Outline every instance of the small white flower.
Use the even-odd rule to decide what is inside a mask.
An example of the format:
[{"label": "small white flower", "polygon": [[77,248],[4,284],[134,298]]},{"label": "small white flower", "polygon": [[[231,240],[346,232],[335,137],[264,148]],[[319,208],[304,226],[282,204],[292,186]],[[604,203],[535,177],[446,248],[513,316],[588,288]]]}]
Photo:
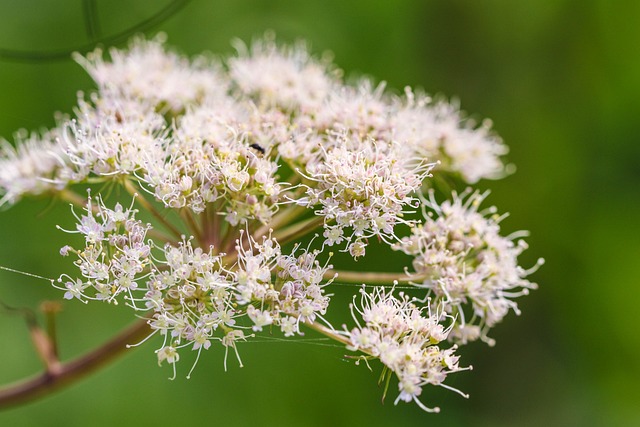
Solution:
[{"label": "small white flower", "polygon": [[468,183],[473,184],[484,178],[494,179],[503,177],[507,172],[500,158],[509,151],[498,136],[492,133],[490,120],[485,120],[478,128],[473,120],[465,119],[456,103],[447,103],[443,101],[435,101],[424,95],[416,95],[407,87],[405,102],[397,106],[392,118],[394,125],[391,138],[405,142],[404,147],[408,155],[417,155],[441,162],[434,172],[445,171],[458,174]]},{"label": "small white flower", "polygon": [[[457,323],[451,338],[461,343],[480,338],[492,342],[486,335],[487,330],[499,322],[511,310],[519,312],[514,298],[536,288],[536,284],[524,279],[534,270],[528,271],[518,266],[517,259],[526,246],[523,241],[513,241],[525,233],[517,233],[509,237],[501,237],[499,224],[500,218],[492,208],[479,211],[480,204],[488,194],[467,191],[459,195],[453,193],[453,200],[437,204],[433,191],[425,205],[433,210],[437,216],[433,217],[426,215],[424,223],[412,229],[412,234],[392,247],[415,257],[413,263],[416,286],[428,289],[433,296],[432,304],[443,303],[449,313],[456,316]],[[475,319],[478,323],[467,323]]]},{"label": "small white flower", "polygon": [[422,392],[422,386],[428,384],[441,385],[448,374],[462,370],[457,364],[458,358],[454,353],[456,347],[446,350],[440,349],[436,344],[445,339],[452,327],[444,328],[441,323],[447,319],[442,313],[429,311],[428,316],[423,315],[424,309],[418,308],[410,298],[402,294],[397,299],[393,294],[393,290],[388,292],[383,288],[379,287],[368,293],[362,288],[360,302],[351,305],[353,320],[359,325],[360,317],[365,324],[344,332],[350,342],[348,349],[362,352],[370,357],[379,358],[389,371],[384,373],[385,377],[394,373],[398,379],[399,393],[395,401],[414,401],[425,411],[437,411],[437,408],[427,408],[418,398]]},{"label": "small white flower", "polygon": [[333,81],[329,76],[325,65],[311,58],[305,46],[300,43],[294,47],[286,48],[279,48],[270,34],[263,39],[255,41],[249,50],[246,45],[239,41],[235,44],[239,56],[229,59],[230,74],[234,82],[244,93],[257,96],[260,103],[269,106],[273,105],[288,109],[299,108],[303,111],[310,111],[320,105],[332,87]]},{"label": "small white flower", "polygon": [[91,284],[85,283],[80,279],[76,279],[75,281],[68,281],[65,283],[65,287],[67,290],[64,295],[64,298],[70,300],[76,298],[82,300],[83,295],[83,291]]},{"label": "small white flower", "polygon": [[175,364],[179,359],[180,357],[177,349],[171,346],[165,346],[158,350],[157,352],[158,364],[161,365],[163,361],[167,360],[166,361],[171,364]]},{"label": "small white flower", "polygon": [[262,331],[262,328],[273,323],[273,319],[268,311],[262,311],[257,309],[253,306],[248,306],[247,310],[247,314],[252,321],[254,322],[254,326],[251,328],[255,331]]},{"label": "small white flower", "polygon": [[41,135],[33,134],[29,136],[25,130],[16,134],[16,148],[4,140],[0,139],[0,206],[6,203],[14,203],[25,195],[39,195],[48,191],[60,190],[68,184],[70,178],[67,172],[67,159],[62,148],[56,140],[60,130],[54,129]]},{"label": "small white flower", "polygon": [[167,51],[164,47],[166,36],[161,33],[151,40],[134,38],[127,51],[113,49],[109,51],[111,61],[106,63],[102,57],[102,51],[98,49],[84,57],[75,54],[75,60],[82,65],[101,88],[108,90],[115,90],[127,97],[142,99],[150,101],[157,105],[164,103],[174,112],[179,112],[188,105],[225,90],[227,84],[218,71],[219,66],[211,61],[201,58],[192,62],[185,58]]}]

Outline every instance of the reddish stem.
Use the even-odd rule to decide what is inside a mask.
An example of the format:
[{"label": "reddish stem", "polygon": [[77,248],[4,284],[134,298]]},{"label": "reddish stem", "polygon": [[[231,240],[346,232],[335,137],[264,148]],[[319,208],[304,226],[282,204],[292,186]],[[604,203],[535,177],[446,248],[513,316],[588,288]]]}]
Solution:
[{"label": "reddish stem", "polygon": [[121,333],[98,348],[93,350],[86,354],[75,359],[58,365],[53,369],[48,370],[33,378],[25,380],[0,388],[0,409],[25,403],[43,397],[77,381],[111,361],[124,352],[126,345],[135,343],[147,336],[151,332],[147,323],[147,319],[142,319],[121,332]]}]

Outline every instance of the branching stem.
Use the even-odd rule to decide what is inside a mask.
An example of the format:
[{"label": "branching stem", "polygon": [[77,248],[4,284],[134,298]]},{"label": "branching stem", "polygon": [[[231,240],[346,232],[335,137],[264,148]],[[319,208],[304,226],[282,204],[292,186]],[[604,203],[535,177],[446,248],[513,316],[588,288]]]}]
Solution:
[{"label": "branching stem", "polygon": [[318,226],[324,222],[324,217],[313,217],[307,220],[303,220],[288,227],[277,231],[273,233],[273,238],[282,245],[306,235],[315,230]]},{"label": "branching stem", "polygon": [[52,366],[48,366],[45,372],[33,378],[5,386],[0,389],[0,409],[25,403],[43,397],[75,382],[110,362],[126,350],[126,344],[134,343],[149,335],[150,330],[146,319],[142,319],[123,331],[118,335],[97,348],[82,356],[67,362],[57,363]]},{"label": "branching stem", "polygon": [[136,202],[140,204],[144,208],[147,210],[157,219],[170,231],[180,240],[183,233],[182,233],[161,214],[142,194],[141,192],[137,190],[133,183],[129,179],[124,180],[123,184],[125,188],[131,195],[135,197]]}]

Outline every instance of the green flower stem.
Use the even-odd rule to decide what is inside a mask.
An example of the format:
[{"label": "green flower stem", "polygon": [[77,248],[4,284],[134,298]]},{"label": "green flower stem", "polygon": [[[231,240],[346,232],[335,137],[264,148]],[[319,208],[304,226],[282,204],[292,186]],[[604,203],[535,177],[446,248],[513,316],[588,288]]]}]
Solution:
[{"label": "green flower stem", "polygon": [[215,250],[218,250],[217,235],[219,231],[217,229],[217,225],[214,221],[215,216],[213,203],[205,208],[204,212],[200,215],[201,221],[202,238],[203,240],[202,245],[203,249],[207,249],[211,246],[214,246]]},{"label": "green flower stem", "polygon": [[317,322],[305,322],[304,325],[326,336],[347,346],[351,345],[350,340],[346,337],[337,333],[337,332]]},{"label": "green flower stem", "polygon": [[179,239],[181,239],[183,234],[176,227],[163,217],[163,215],[155,209],[155,208],[149,201],[145,199],[141,192],[137,189],[131,181],[126,178],[123,182],[125,189],[133,196],[135,196],[135,201],[148,211],[157,219],[170,231]]},{"label": "green flower stem", "polygon": [[273,238],[277,240],[282,246],[288,242],[299,238],[308,234],[313,231],[324,222],[324,218],[320,216],[318,217],[313,217],[309,219],[301,221],[284,229],[279,230],[273,233]]},{"label": "green flower stem", "polygon": [[237,226],[233,226],[229,224],[228,225],[225,230],[222,238],[220,244],[220,248],[224,253],[229,254],[233,254],[235,251],[236,240],[239,238],[239,233],[240,227],[236,225]]},{"label": "green flower stem", "polygon": [[185,221],[188,226],[190,230],[196,238],[201,247],[204,249],[203,233],[193,217],[192,212],[187,208],[181,209],[181,215]]},{"label": "green flower stem", "polygon": [[40,304],[40,311],[44,314],[46,323],[46,331],[48,339],[51,344],[52,348],[51,347],[52,353],[56,358],[58,357],[57,340],[57,323],[56,318],[57,314],[61,311],[62,307],[61,303],[54,301],[45,301]]},{"label": "green flower stem", "polygon": [[268,233],[271,229],[275,230],[276,229],[283,224],[289,223],[291,222],[305,212],[307,208],[300,206],[296,205],[292,205],[282,210],[276,214],[268,224],[263,225],[259,228],[253,234],[254,238],[257,239]]},{"label": "green flower stem", "polygon": [[[57,193],[58,197],[76,206],[85,208],[87,203],[87,198],[81,196],[75,192],[67,188],[65,188]],[[94,210],[97,210],[97,207],[94,207]]]},{"label": "green flower stem", "polygon": [[419,276],[410,277],[403,273],[373,272],[341,271],[342,270],[327,270],[324,276],[324,280],[332,280],[337,273],[338,276],[336,280],[337,283],[343,282],[363,284],[393,284],[395,281],[400,282],[405,282],[421,279]]}]

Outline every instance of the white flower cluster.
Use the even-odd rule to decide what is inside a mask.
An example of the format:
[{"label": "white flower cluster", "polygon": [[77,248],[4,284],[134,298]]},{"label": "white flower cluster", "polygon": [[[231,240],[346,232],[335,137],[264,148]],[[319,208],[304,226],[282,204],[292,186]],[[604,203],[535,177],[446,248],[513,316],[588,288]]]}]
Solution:
[{"label": "white flower cluster", "polygon": [[128,50],[124,51],[113,48],[109,51],[110,61],[104,62],[102,49],[98,49],[86,56],[74,55],[74,59],[84,67],[98,85],[101,93],[114,91],[124,99],[143,100],[161,109],[167,108],[174,112],[178,112],[212,94],[224,94],[227,85],[225,77],[219,72],[219,65],[212,61],[202,57],[192,61],[175,53],[167,51],[164,46],[166,39],[165,34],[159,34],[153,40],[134,39]]},{"label": "white flower cluster", "polygon": [[39,195],[50,191],[64,188],[65,179],[59,179],[64,175],[66,168],[66,162],[64,153],[61,147],[54,141],[56,137],[55,131],[45,132],[41,135],[33,134],[29,135],[25,130],[15,134],[16,143],[15,147],[5,140],[0,139],[0,200],[0,207],[6,203],[14,203],[26,194]]},{"label": "white flower cluster", "polygon": [[[86,214],[78,218],[76,229],[68,232],[82,234],[85,240],[85,246],[81,251],[65,245],[61,250],[61,255],[66,256],[72,251],[79,258],[74,262],[86,280],[78,279],[74,280],[66,274],[59,279],[61,283],[63,278],[69,279],[65,284],[67,299],[77,298],[83,301],[94,299],[117,303],[116,297],[123,293],[127,294],[132,304],[136,303],[131,292],[138,289],[138,281],[149,274],[146,270],[150,263],[151,247],[146,238],[150,226],[135,220],[135,210],[125,209],[118,203],[113,210],[108,209],[99,201],[94,215],[92,202],[90,198],[86,208]],[[92,289],[92,295],[87,294],[87,289]]]},{"label": "white flower cluster", "polygon": [[527,246],[524,240],[518,239],[527,233],[516,233],[507,237],[500,236],[499,222],[503,217],[498,216],[494,207],[479,211],[480,205],[488,193],[472,192],[468,190],[459,195],[454,193],[453,200],[438,204],[435,200],[433,191],[430,192],[430,200],[425,200],[425,207],[432,209],[429,215],[425,215],[425,222],[412,229],[411,235],[391,247],[414,257],[412,279],[417,286],[429,289],[433,304],[443,304],[447,313],[457,318],[450,338],[462,344],[481,338],[493,345],[493,340],[487,337],[487,330],[501,321],[510,309],[519,314],[516,302],[511,299],[528,293],[530,289],[535,289],[537,285],[524,279],[537,268],[528,271],[517,265],[517,257]]},{"label": "white flower cluster", "polygon": [[[462,120],[456,108],[416,100],[410,91],[404,100],[385,95],[383,84],[376,87],[366,80],[353,87],[342,84],[330,64],[313,59],[301,44],[293,48],[280,48],[268,37],[249,48],[239,46],[239,55],[228,60],[228,74],[218,62],[202,58],[192,61],[164,49],[162,36],[149,41],[135,38],[128,51],[110,50],[111,61],[105,61],[99,49],[86,58],[76,57],[97,82],[99,90],[86,100],[81,97],[74,119],[63,120],[41,144],[26,144],[18,155],[4,154],[4,163],[22,163],[23,167],[4,168],[0,188],[5,200],[13,202],[24,195],[37,194],[91,178],[109,179],[134,178],[168,208],[188,207],[195,213],[203,212],[208,203],[224,202],[228,221],[235,225],[254,219],[267,223],[277,210],[278,204],[293,200],[325,217],[328,245],[338,242],[347,227],[351,252],[361,256],[367,238],[374,235],[387,240],[407,206],[411,206],[431,167],[438,161],[470,182],[499,175],[504,146],[483,127],[475,130]],[[287,164],[309,195],[301,198],[291,185],[278,185],[279,158]]]},{"label": "white flower cluster", "polygon": [[[326,59],[315,59],[302,44],[281,48],[269,34],[249,46],[237,42],[237,55],[223,60],[203,56],[192,60],[165,49],[163,35],[150,40],[134,39],[127,50],[111,49],[107,60],[99,50],[77,59],[97,83],[97,92],[80,95],[72,117],[60,116],[56,128],[38,135],[18,132],[15,147],[3,140],[0,146],[0,205],[15,203],[24,196],[56,196],[84,209],[73,231],[85,237],[81,248],[63,247],[62,255],[75,254],[79,276],[62,274],[58,285],[68,300],[122,302],[145,315],[153,334],[162,337],[157,360],[175,365],[185,347],[201,352],[216,341],[237,354],[236,344],[264,331],[279,331],[286,337],[301,335],[306,327],[314,329],[364,354],[364,360],[379,359],[384,366],[383,378],[398,377],[400,401],[413,401],[430,412],[418,399],[425,384],[442,385],[448,373],[460,371],[455,346],[480,338],[491,343],[486,332],[517,306],[512,299],[535,287],[516,260],[526,247],[517,234],[502,238],[494,210],[477,210],[485,195],[478,193],[453,194],[453,201],[436,203],[434,177],[471,184],[486,178],[499,178],[507,174],[501,159],[508,149],[484,121],[480,126],[465,118],[456,105],[406,90],[403,96],[389,94],[383,85],[363,79],[350,86],[342,80],[340,71]],[[380,273],[332,270],[330,246],[359,259],[372,241],[413,257],[413,271]],[[334,281],[373,285],[351,310],[358,327],[336,331],[326,319],[330,300],[324,289]],[[423,298],[397,297],[383,288],[400,280]],[[75,191],[94,185],[110,190],[88,200]],[[138,209],[123,207],[119,189],[133,198]]]},{"label": "white flower cluster", "polygon": [[[424,385],[434,385],[452,388],[443,384],[448,374],[466,369],[458,366],[459,357],[455,355],[456,347],[441,349],[437,344],[446,339],[451,327],[445,328],[442,323],[448,319],[439,312],[429,312],[424,316],[425,308],[418,308],[407,295],[400,294],[400,298],[396,298],[392,291],[386,292],[384,288],[378,288],[369,294],[362,288],[359,305],[351,304],[352,317],[358,326],[343,333],[350,339],[350,349],[362,352],[369,356],[362,356],[366,360],[371,357],[380,359],[388,370],[382,376],[394,374],[398,377],[399,394],[396,401],[414,401],[423,409],[430,412],[439,412],[438,408],[428,408],[418,399]],[[360,324],[359,317],[363,320],[364,325]]]},{"label": "white flower cluster", "polygon": [[440,160],[439,169],[460,175],[468,184],[473,184],[484,178],[494,179],[503,177],[508,171],[499,158],[509,151],[499,137],[491,133],[491,120],[484,120],[478,128],[473,120],[465,119],[457,105],[435,100],[423,95],[416,96],[408,87],[406,91],[406,102],[399,106],[394,119],[393,138],[405,142],[409,154]]},{"label": "white flower cluster", "polygon": [[233,82],[242,92],[258,99],[261,107],[277,107],[287,110],[294,111],[299,109],[303,113],[314,114],[316,109],[320,107],[333,88],[334,84],[327,74],[327,64],[316,62],[309,54],[303,43],[290,48],[279,48],[274,42],[272,34],[267,34],[264,40],[258,40],[249,48],[239,40],[235,43],[239,56],[228,60],[229,73]]},{"label": "white flower cluster", "polygon": [[[84,214],[78,218],[76,229],[67,232],[82,234],[85,240],[85,247],[78,250],[66,245],[60,252],[66,256],[73,252],[78,258],[75,262],[83,278],[77,279],[62,274],[59,281],[67,299],[102,300],[117,304],[121,293],[126,304],[135,310],[151,310],[153,314],[149,323],[152,329],[165,337],[164,342],[158,353],[159,361],[167,360],[173,351],[191,345],[193,350],[208,349],[212,340],[220,340],[224,346],[235,348],[235,340],[247,338],[243,330],[261,331],[264,326],[275,325],[287,336],[301,334],[299,326],[300,322],[312,322],[325,313],[330,301],[322,289],[331,282],[322,280],[330,265],[322,265],[316,260],[317,252],[302,251],[298,254],[283,254],[277,240],[264,236],[260,244],[248,236],[247,249],[238,244],[236,251],[237,259],[233,262],[210,247],[208,251],[193,246],[191,240],[183,240],[176,245],[167,243],[161,249],[145,238],[152,227],[136,219],[136,210],[123,208],[119,203],[113,210],[106,208],[100,199],[95,207],[90,198]],[[179,360],[176,352],[172,359]]]},{"label": "white flower cluster", "polygon": [[91,95],[90,103],[79,97],[76,118],[61,123],[61,135],[57,140],[68,161],[67,167],[69,180],[73,182],[81,182],[91,176],[115,177],[126,176],[143,169],[162,165],[162,147],[165,142],[166,124],[164,118],[154,110],[154,105],[144,100],[135,100],[122,97],[116,91],[104,91]]},{"label": "white flower cluster", "polygon": [[413,164],[400,156],[395,155],[396,145],[385,145],[381,147],[373,140],[351,142],[344,137],[336,142],[336,146],[326,149],[324,153],[325,160],[316,164],[307,164],[307,179],[316,185],[307,187],[307,197],[296,202],[308,206],[322,206],[317,212],[324,217],[325,236],[327,245],[339,244],[344,238],[344,228],[350,228],[353,232],[345,238],[350,242],[349,249],[354,258],[364,255],[364,250],[366,239],[376,236],[388,242],[397,240],[394,231],[396,223],[408,223],[401,218],[406,212],[406,206],[417,207],[411,204],[418,200],[414,196],[419,189],[431,166],[421,163]]}]

